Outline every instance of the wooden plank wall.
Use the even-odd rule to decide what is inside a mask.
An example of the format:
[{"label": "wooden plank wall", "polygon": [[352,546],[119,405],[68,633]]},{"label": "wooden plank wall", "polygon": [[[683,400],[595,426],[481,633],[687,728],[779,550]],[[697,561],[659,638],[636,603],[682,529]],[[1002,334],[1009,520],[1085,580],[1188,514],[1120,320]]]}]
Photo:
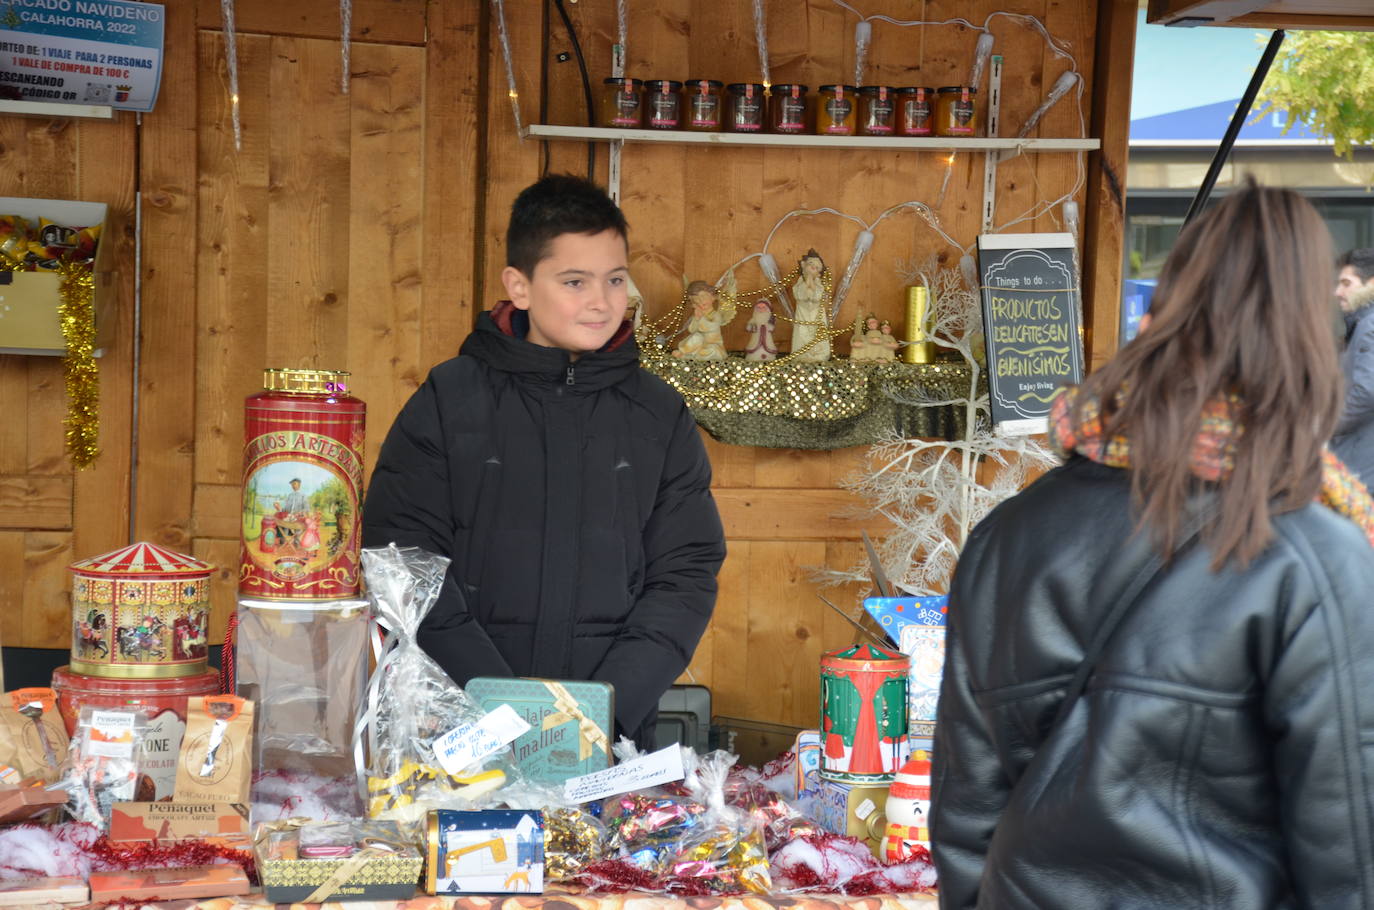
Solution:
[{"label": "wooden plank wall", "polygon": [[[719,714],[797,724],[815,722],[818,661],[823,651],[851,643],[851,629],[820,603],[810,576],[814,567],[849,567],[862,559],[857,537],[868,522],[849,517],[860,503],[838,486],[864,462],[862,448],[825,453],[735,447],[708,441],[718,498],[731,540],[716,616],[690,670],[695,680],[712,687]],[[674,305],[686,280],[714,280],[739,259],[760,251],[774,225],[790,211],[831,207],[871,223],[892,205],[913,200],[935,205],[949,163],[947,153],[768,148],[758,149],[631,145],[623,155],[622,205],[631,224],[631,270],[654,315]],[[762,81],[750,4],[698,0],[663,0],[630,6],[626,74],[641,78],[713,78],[728,82]],[[855,16],[831,0],[768,0],[765,4],[772,83],[853,82]],[[870,84],[943,86],[966,81],[978,34],[958,25],[904,28],[876,21],[864,80]],[[1091,100],[1097,3],[1090,0],[930,1],[870,0],[852,5],[867,14],[936,22],[961,16],[980,25],[994,9],[1035,16],[1072,52],[1085,81],[1083,123]],[[902,325],[904,297],[894,263],[933,256],[955,268],[960,255],[910,212],[883,221],[837,322],[871,311]],[[1064,230],[1061,212],[1038,204],[1072,192],[1083,172],[1073,154],[1013,158],[999,167],[997,225],[1028,215],[1013,231]],[[1002,134],[1014,134],[1067,65],[1025,21],[999,15],[989,23],[1004,61]],[[488,148],[504,165],[487,183],[489,237],[494,237],[510,198],[540,171],[541,157],[521,151],[505,101],[505,81],[492,82]],[[824,215],[787,220],[769,247],[784,271],[812,246],[839,276],[849,259],[861,226],[840,217]],[[976,240],[982,196],[983,156],[956,155],[939,218],[945,231],[965,246]],[[552,17],[547,57],[549,123],[582,124],[587,116],[577,75],[565,29]],[[610,49],[617,33],[614,4],[568,4],[599,96],[599,79],[610,74]],[[1072,97],[1051,110],[1031,136],[1080,136],[1079,108]],[[585,146],[550,142],[548,168],[585,174]],[[533,5],[508,5],[513,36],[536,32],[540,13]],[[539,91],[538,70],[517,67],[522,100]],[[741,288],[761,287],[765,279],[754,261],[737,272]],[[742,317],[726,331],[727,346],[743,348]],[[862,591],[843,590],[828,596],[854,608]],[[498,266],[499,246],[486,251],[487,270]],[[608,156],[600,148],[597,175],[605,180]]]},{"label": "wooden plank wall", "polygon": [[[67,563],[140,538],[194,553],[222,567],[215,591],[215,629],[233,606],[243,398],[256,392],[264,366],[346,368],[369,407],[368,468],[396,411],[432,365],[454,353],[477,311],[496,300],[506,214],[517,191],[547,170],[586,173],[586,146],[523,141],[517,136],[489,3],[436,0],[354,0],[349,93],[343,93],[336,3],[237,0],[241,148],[234,148],[219,4],[213,0],[169,4],[166,72],[157,112],[107,123],[0,118],[0,194],[108,201],[123,268],[114,287],[117,339],[102,362],[102,458],[92,470],[72,473],[62,452],[63,383],[58,360],[0,355],[0,638],[8,645],[67,646]],[[853,517],[858,504],[840,482],[863,463],[862,449],[823,453],[731,447],[707,440],[730,544],[716,617],[689,674],[713,689],[718,714],[800,725],[814,722],[819,655],[851,641],[849,627],[819,602],[810,572],[858,562],[860,528],[881,532],[881,521]],[[686,277],[713,279],[738,259],[758,251],[773,225],[792,209],[830,206],[871,221],[895,202],[936,199],[946,169],[945,155],[818,150],[635,148],[624,155],[623,203],[632,227],[632,270],[654,313],[672,306]],[[661,0],[630,4],[628,72],[646,78],[759,79],[750,2]],[[556,14],[535,0],[508,0],[505,10],[525,121],[581,123],[584,113],[569,42]],[[772,80],[812,84],[853,79],[853,16],[830,0],[766,0]],[[961,26],[902,28],[876,22],[866,81],[897,85],[958,83],[969,67],[976,35]],[[865,0],[865,14],[981,21],[996,8],[1036,16],[1072,51],[1091,91],[1098,0]],[[900,323],[901,289],[894,261],[937,255],[953,266],[959,256],[911,214],[885,220],[841,319],[869,309]],[[1026,24],[1000,16],[991,25],[1006,64],[1003,128],[1015,129],[1066,66]],[[1008,160],[999,171],[999,224],[1031,211],[1018,230],[1059,229],[1058,213],[1035,212],[1036,203],[1071,191],[1078,177],[1074,156],[1048,155]],[[813,245],[838,273],[848,260],[859,226],[831,215],[790,220],[770,247],[784,268]],[[982,158],[956,157],[940,220],[961,245],[974,241],[981,194]],[[594,82],[608,73],[615,3],[568,3]],[[1049,112],[1038,135],[1079,135],[1077,108],[1071,100]],[[143,229],[140,336],[134,339],[134,223],[140,197]],[[743,288],[763,280],[752,263],[738,272]],[[605,180],[607,153],[597,148],[597,177]],[[861,591],[832,595],[851,608]]]}]

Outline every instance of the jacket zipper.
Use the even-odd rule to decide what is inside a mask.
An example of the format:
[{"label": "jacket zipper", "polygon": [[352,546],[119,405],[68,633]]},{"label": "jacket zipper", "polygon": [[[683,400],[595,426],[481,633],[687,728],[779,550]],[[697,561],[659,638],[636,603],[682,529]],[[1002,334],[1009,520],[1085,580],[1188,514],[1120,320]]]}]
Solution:
[{"label": "jacket zipper", "polygon": [[567,367],[566,374],[565,384],[572,387],[575,383],[574,368],[570,363]]}]

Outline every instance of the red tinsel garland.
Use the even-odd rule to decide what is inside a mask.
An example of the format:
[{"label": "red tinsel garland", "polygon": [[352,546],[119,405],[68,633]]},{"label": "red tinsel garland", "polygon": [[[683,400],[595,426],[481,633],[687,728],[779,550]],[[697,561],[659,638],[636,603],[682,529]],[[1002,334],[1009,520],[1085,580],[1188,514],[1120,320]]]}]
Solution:
[{"label": "red tinsel garland", "polygon": [[[57,842],[74,848],[75,856],[89,864],[89,870],[71,870],[70,874],[83,874],[87,871],[117,871],[210,865],[220,861],[240,866],[251,879],[256,882],[256,865],[252,852],[199,840],[189,840],[163,844],[136,842],[114,842],[93,826],[85,823],[73,822],[51,827],[24,823],[5,830],[11,834],[27,831],[41,832]],[[3,865],[0,869],[0,880],[47,875],[46,871],[38,868]]]}]

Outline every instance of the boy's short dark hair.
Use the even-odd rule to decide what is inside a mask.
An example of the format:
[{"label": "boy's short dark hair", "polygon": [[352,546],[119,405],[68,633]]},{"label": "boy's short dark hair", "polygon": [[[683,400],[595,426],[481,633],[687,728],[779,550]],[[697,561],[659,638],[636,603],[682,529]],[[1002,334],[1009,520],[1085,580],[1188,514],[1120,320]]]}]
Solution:
[{"label": "boy's short dark hair", "polygon": [[1374,277],[1374,248],[1357,248],[1345,252],[1337,261],[1337,270],[1349,266],[1354,270],[1362,283],[1367,282]]},{"label": "boy's short dark hair", "polygon": [[622,212],[603,190],[591,181],[570,175],[549,175],[524,189],[513,203],[506,239],[507,263],[527,276],[532,276],[537,263],[547,256],[553,239],[567,233],[597,234],[612,229],[627,241],[628,225]]}]

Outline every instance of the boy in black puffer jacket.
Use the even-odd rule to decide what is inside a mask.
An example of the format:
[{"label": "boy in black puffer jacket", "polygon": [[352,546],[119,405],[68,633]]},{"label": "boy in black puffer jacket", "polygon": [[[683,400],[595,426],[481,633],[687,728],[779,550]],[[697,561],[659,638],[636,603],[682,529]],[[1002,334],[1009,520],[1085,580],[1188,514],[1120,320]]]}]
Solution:
[{"label": "boy in black puffer jacket", "polygon": [[623,214],[598,186],[577,178],[551,175],[524,190],[514,204],[507,235],[508,265],[500,275],[510,299],[483,313],[457,357],[436,366],[398,416],[381,450],[363,511],[363,546],[417,546],[452,558],[442,595],[421,629],[420,644],[461,685],[475,676],[523,676],[604,681],[614,684],[617,733],[652,748],[658,699],[688,664],[714,610],[717,572],[725,556],[724,534],[710,490],[710,466],[693,419],[677,391],[641,369],[627,308],[627,227]]}]

